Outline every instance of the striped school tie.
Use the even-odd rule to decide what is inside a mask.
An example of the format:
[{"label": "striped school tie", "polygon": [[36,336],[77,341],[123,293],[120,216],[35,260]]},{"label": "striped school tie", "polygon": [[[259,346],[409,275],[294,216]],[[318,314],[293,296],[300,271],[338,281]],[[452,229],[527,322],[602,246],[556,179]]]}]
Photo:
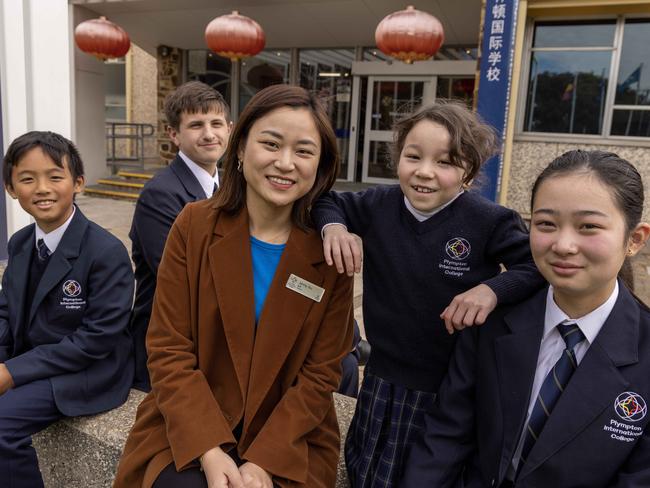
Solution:
[{"label": "striped school tie", "polygon": [[41,238],[37,240],[37,248],[38,258],[40,262],[44,261],[48,258],[51,253],[49,249],[42,238]]},{"label": "striped school tie", "polygon": [[545,424],[564,389],[568,384],[573,373],[577,367],[577,362],[573,347],[586,338],[576,323],[561,323],[557,327],[566,345],[566,349],[546,377],[542,385],[526,427],[526,434],[520,460],[518,472],[522,468],[532,447],[542,431]]}]

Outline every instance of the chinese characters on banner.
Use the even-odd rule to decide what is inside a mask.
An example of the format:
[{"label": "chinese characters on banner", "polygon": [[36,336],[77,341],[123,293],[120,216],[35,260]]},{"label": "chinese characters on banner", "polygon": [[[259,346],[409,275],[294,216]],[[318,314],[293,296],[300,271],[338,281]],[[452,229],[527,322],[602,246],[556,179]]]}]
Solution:
[{"label": "chinese characters on banner", "polygon": [[[480,70],[480,76],[477,107],[479,114],[498,131],[502,152],[503,148],[508,114],[511,82],[515,31],[518,6],[518,0],[486,0],[486,8],[483,29],[483,37],[481,49]],[[497,156],[490,159],[484,166],[482,170],[482,184],[479,189],[483,195],[492,200],[496,200],[499,194],[503,156],[501,151]]]}]

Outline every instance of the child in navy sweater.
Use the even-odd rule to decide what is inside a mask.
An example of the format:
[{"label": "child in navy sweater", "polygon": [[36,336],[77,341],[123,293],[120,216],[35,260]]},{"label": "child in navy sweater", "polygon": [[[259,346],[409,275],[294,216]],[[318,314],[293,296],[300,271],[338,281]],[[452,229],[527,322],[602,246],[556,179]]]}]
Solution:
[{"label": "child in navy sweater", "polygon": [[[522,300],[543,285],[532,260],[525,225],[518,214],[466,190],[476,176],[482,163],[494,153],[496,142],[494,131],[463,105],[455,102],[436,102],[399,121],[395,128],[394,160],[398,161],[399,185],[374,187],[359,193],[330,193],[317,202],[312,213],[317,226],[323,232],[326,260],[336,264],[340,272],[361,269],[356,233],[362,238],[365,261],[363,281],[363,311],[366,334],[372,348],[353,420],[348,433],[345,451],[348,474],[353,487],[392,487],[398,483],[405,453],[421,430],[425,410],[432,402],[447,369],[454,342],[453,330],[483,322],[496,305]],[[501,264],[508,270],[501,274]]]}]

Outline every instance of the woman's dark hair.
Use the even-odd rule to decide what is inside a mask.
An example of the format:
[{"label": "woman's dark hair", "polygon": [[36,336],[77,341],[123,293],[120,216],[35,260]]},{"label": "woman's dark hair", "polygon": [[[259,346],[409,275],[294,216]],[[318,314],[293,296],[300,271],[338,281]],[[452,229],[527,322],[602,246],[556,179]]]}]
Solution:
[{"label": "woman's dark hair", "polygon": [[412,113],[398,120],[393,126],[394,136],[391,155],[394,162],[398,163],[407,135],[416,124],[423,120],[428,120],[436,123],[446,128],[450,135],[450,144],[449,157],[452,164],[466,169],[463,183],[468,184],[476,177],[482,164],[496,153],[498,146],[496,132],[491,126],[484,122],[478,114],[470,110],[464,103],[454,100],[441,99],[432,104],[424,105]]},{"label": "woman's dark hair", "polygon": [[317,97],[303,88],[289,85],[272,85],[256,93],[244,109],[233,129],[224,158],[223,181],[220,189],[213,197],[216,207],[232,214],[237,212],[245,205],[246,183],[242,172],[238,171],[238,151],[244,148],[252,125],[258,120],[274,110],[285,107],[307,109],[312,115],[321,140],[321,152],[315,182],[309,192],[295,202],[292,211],[292,219],[295,225],[304,230],[311,226],[310,208],[313,202],[323,193],[331,188],[339,172],[340,165],[336,137],[325,108]]},{"label": "woman's dark hair", "polygon": [[22,158],[32,149],[39,147],[59,168],[64,168],[64,160],[67,160],[69,170],[75,182],[79,177],[83,177],[84,173],[83,163],[76,147],[71,141],[56,133],[48,131],[32,131],[24,134],[15,139],[10,145],[5,154],[3,161],[3,178],[5,186],[13,189],[11,178],[13,168],[17,166]]},{"label": "woman's dark hair", "polygon": [[[539,175],[532,188],[530,205],[532,210],[536,194],[543,182],[553,177],[576,173],[582,173],[595,176],[611,193],[615,203],[625,218],[626,236],[638,225],[642,218],[644,203],[644,188],[641,176],[635,167],[628,161],[611,152],[597,151],[571,150],[554,159]],[[629,288],[634,290],[631,266],[627,258],[620,272],[619,276]]]}]

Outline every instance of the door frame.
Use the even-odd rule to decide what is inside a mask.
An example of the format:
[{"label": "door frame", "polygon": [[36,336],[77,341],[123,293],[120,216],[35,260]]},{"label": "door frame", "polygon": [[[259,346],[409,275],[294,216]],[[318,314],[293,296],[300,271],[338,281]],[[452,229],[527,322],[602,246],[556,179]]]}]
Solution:
[{"label": "door frame", "polygon": [[374,82],[379,81],[398,82],[402,81],[413,82],[424,82],[422,97],[422,103],[429,103],[435,100],[437,81],[437,75],[423,76],[382,76],[368,76],[365,124],[364,141],[362,160],[362,183],[376,183],[383,184],[396,182],[396,178],[386,178],[369,176],[369,157],[370,143],[375,141],[382,142],[389,142],[393,140],[393,130],[371,130],[373,97],[374,93]]}]

